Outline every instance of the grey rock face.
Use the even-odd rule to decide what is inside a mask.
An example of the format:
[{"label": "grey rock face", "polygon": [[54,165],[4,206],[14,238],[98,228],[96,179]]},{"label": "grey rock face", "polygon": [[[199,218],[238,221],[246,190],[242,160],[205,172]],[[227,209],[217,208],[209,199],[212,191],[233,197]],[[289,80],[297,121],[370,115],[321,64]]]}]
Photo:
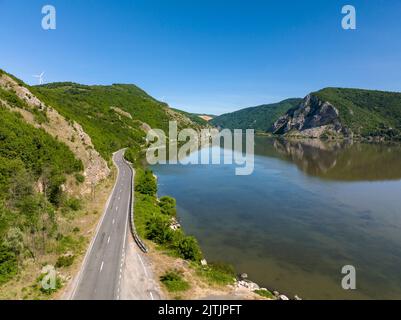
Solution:
[{"label": "grey rock face", "polygon": [[289,110],[286,115],[277,120],[273,126],[271,131],[275,134],[286,134],[294,130],[307,137],[319,137],[329,131],[336,134],[341,134],[346,133],[346,129],[341,124],[339,116],[339,112],[333,105],[328,102],[322,101],[313,95],[308,95],[301,104],[297,107]]}]

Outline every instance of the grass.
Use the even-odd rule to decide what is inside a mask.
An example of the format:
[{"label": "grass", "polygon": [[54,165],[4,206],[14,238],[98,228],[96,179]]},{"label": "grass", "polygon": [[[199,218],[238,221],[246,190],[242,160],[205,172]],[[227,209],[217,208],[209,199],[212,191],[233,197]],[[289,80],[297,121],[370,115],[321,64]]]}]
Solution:
[{"label": "grass", "polygon": [[190,286],[188,282],[183,279],[182,273],[176,270],[172,270],[165,273],[165,274],[160,277],[160,280],[169,292],[175,292],[173,293],[186,291],[190,289]]},{"label": "grass", "polygon": [[233,284],[235,280],[235,272],[234,267],[228,264],[222,263],[211,263],[206,266],[202,266],[196,265],[194,266],[198,274],[199,275],[207,280],[211,284],[226,285]]},{"label": "grass", "polygon": [[275,297],[270,291],[266,290],[255,290],[254,293],[255,293],[262,297],[269,299],[275,299]]}]

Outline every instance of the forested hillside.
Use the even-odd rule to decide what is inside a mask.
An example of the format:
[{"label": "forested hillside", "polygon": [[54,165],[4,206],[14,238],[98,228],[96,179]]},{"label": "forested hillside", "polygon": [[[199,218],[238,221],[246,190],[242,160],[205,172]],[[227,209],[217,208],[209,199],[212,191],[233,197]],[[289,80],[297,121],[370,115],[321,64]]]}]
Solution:
[{"label": "forested hillside", "polygon": [[222,115],[211,120],[211,124],[219,127],[231,129],[254,129],[257,131],[266,132],[280,116],[286,113],[289,109],[294,107],[302,101],[301,99],[290,99],[277,103],[258,106],[244,109],[231,113]]},{"label": "forested hillside", "polygon": [[112,153],[124,147],[129,147],[138,151],[144,142],[146,128],[150,127],[164,130],[168,133],[168,124],[170,120],[176,120],[183,126],[199,126],[183,115],[171,110],[167,105],[156,100],[134,85],[117,84],[109,86],[88,86],[71,83],[54,83],[46,85],[31,87],[32,92],[48,105],[54,107],[64,116],[81,124],[86,132],[90,135],[95,147],[105,159],[110,159]]},{"label": "forested hillside", "polygon": [[9,111],[2,105],[0,109],[0,244],[0,284],[4,283],[17,274],[19,268],[26,256],[34,259],[39,255],[51,249],[53,243],[57,241],[58,229],[56,212],[61,207],[68,205],[69,200],[62,190],[62,185],[66,180],[66,176],[83,170],[82,164],[67,147],[43,131],[25,123],[19,114]]},{"label": "forested hillside", "polygon": [[401,134],[401,93],[369,90],[337,88],[327,88],[312,94],[323,101],[327,101],[336,107],[339,111],[339,116],[343,125],[347,127],[353,132],[358,135],[365,136],[385,136],[389,138]]}]

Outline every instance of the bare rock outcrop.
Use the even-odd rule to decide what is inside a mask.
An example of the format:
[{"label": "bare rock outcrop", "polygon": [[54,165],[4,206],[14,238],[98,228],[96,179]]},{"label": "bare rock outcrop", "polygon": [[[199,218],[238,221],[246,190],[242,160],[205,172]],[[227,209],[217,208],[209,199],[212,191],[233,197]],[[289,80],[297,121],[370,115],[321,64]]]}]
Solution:
[{"label": "bare rock outcrop", "polygon": [[274,134],[289,135],[294,135],[309,138],[319,138],[326,134],[337,136],[348,136],[349,134],[348,129],[342,125],[339,117],[339,113],[338,109],[328,102],[323,101],[313,95],[308,95],[299,106],[291,109],[283,116],[275,122],[271,130]]}]

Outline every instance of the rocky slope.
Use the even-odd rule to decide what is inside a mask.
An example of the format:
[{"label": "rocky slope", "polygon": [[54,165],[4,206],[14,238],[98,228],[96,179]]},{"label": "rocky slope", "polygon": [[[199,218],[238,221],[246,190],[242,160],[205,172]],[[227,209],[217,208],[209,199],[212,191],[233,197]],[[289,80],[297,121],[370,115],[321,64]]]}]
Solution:
[{"label": "rocky slope", "polygon": [[399,140],[401,136],[401,93],[355,89],[327,88],[317,92],[309,94],[299,105],[291,109],[274,123],[270,131],[275,134],[308,138],[358,138],[380,140]]},{"label": "rocky slope", "polygon": [[281,135],[288,134],[311,138],[319,138],[326,134],[330,134],[334,136],[345,135],[349,135],[348,130],[342,124],[339,117],[339,110],[328,102],[320,100],[320,99],[313,95],[308,95],[299,106],[292,108],[283,116],[278,119],[273,125],[271,131],[275,134]]},{"label": "rocky slope", "polygon": [[[91,192],[92,187],[108,176],[110,171],[106,162],[95,149],[93,145],[90,137],[77,122],[69,121],[58,113],[55,109],[48,107],[33,94],[28,88],[6,73],[0,74],[0,88],[12,94],[14,94],[22,101],[26,104],[13,104],[4,98],[0,98],[1,102],[10,109],[18,112],[23,116],[24,120],[37,128],[41,128],[49,134],[57,139],[67,145],[77,158],[81,160],[84,166],[84,172],[85,180],[80,190],[81,194],[86,194]],[[38,111],[43,114],[47,121],[38,121],[36,116]]]}]

